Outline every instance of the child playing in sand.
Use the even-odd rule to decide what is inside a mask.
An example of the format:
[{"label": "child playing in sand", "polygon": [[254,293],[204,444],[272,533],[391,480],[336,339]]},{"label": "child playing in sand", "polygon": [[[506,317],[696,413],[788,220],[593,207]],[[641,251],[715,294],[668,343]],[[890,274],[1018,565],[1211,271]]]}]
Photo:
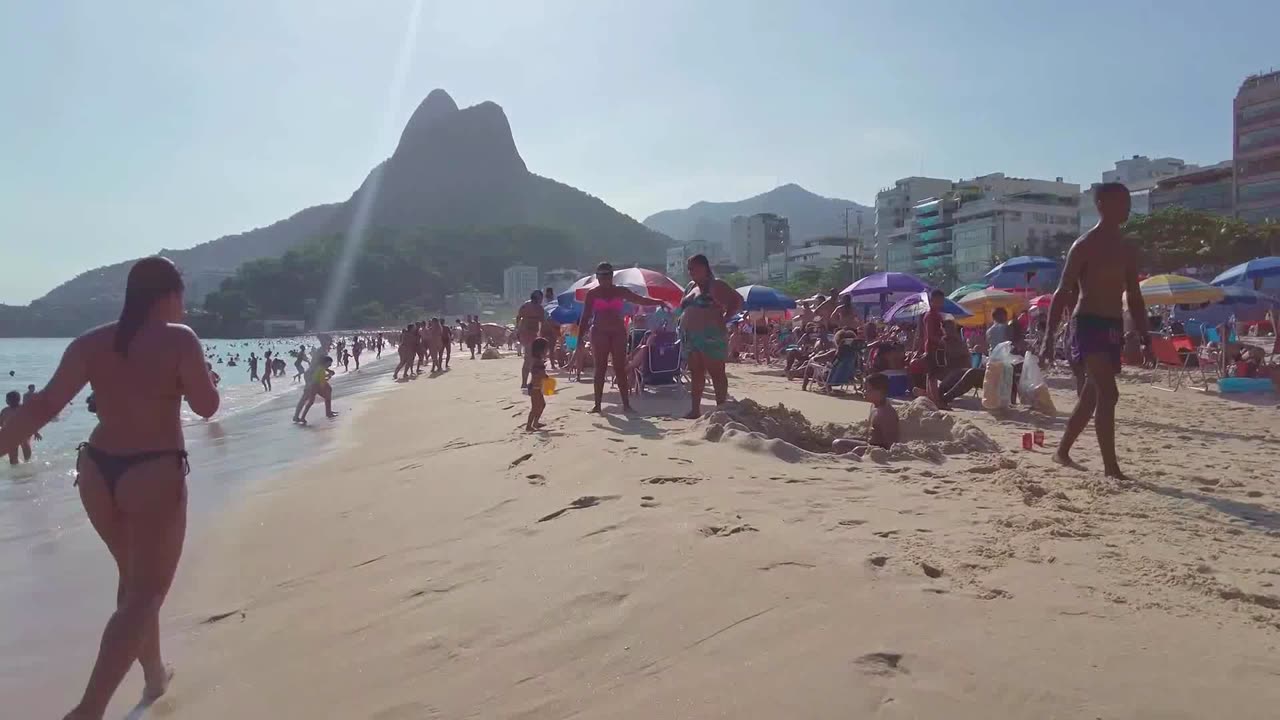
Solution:
[{"label": "child playing in sand", "polygon": [[546,404],[543,388],[543,383],[547,379],[546,366],[546,358],[549,348],[549,342],[546,338],[538,337],[530,345],[528,367],[530,373],[529,382],[529,392],[531,408],[525,428],[526,432],[533,432],[545,425],[539,421]]},{"label": "child playing in sand", "polygon": [[888,377],[878,372],[867,377],[865,385],[865,394],[872,407],[869,419],[869,435],[865,440],[858,438],[842,438],[834,440],[832,444],[833,453],[841,454],[852,452],[861,458],[872,446],[886,449],[899,440],[899,417],[888,401],[889,387]]}]

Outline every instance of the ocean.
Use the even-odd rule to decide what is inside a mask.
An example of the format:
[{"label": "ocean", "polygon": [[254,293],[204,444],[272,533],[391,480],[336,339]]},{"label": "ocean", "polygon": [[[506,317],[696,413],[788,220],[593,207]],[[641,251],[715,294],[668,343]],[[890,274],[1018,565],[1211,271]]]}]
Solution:
[{"label": "ocean", "polygon": [[[76,446],[87,439],[97,420],[86,408],[87,389],[42,431],[43,440],[35,442],[32,462],[12,467],[0,457],[0,618],[0,698],[51,677],[65,677],[67,649],[75,647],[77,659],[96,647],[101,629],[114,603],[115,577],[108,553],[88,523],[74,485]],[[362,356],[362,370],[345,372],[335,364],[334,407],[341,415],[332,421],[325,418],[322,404],[312,410],[307,427],[292,424],[290,417],[302,386],[292,381],[294,370],[290,356],[285,377],[274,379],[272,393],[250,378],[247,357],[251,351],[261,357],[265,350],[286,353],[303,343],[312,348],[319,343],[314,337],[261,340],[204,340],[204,345],[220,381],[221,407],[208,422],[183,409],[184,432],[190,457],[189,496],[189,538],[239,495],[293,463],[315,457],[331,442],[359,404],[389,388],[397,350],[391,345],[379,360],[368,350]],[[0,339],[0,394],[45,386],[70,340],[66,339]],[[90,667],[77,665],[72,671],[83,677]],[[229,368],[227,360],[238,355],[242,362]]]}]

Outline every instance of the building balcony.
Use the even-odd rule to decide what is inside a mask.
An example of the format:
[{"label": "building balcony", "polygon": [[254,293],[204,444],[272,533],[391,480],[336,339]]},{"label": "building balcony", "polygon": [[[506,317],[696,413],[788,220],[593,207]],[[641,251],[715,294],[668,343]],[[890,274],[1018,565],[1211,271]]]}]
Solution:
[{"label": "building balcony", "polygon": [[950,256],[953,248],[952,244],[949,240],[947,241],[927,244],[914,247],[912,253],[913,259],[917,259],[937,256],[942,255]]}]

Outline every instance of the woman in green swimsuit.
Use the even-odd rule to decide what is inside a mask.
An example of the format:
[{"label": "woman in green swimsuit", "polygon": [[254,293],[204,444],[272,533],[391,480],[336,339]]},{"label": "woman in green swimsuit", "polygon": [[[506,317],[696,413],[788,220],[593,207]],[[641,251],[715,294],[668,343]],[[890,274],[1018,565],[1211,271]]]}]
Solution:
[{"label": "woman in green swimsuit", "polygon": [[698,254],[688,259],[687,268],[692,280],[681,303],[683,312],[680,321],[682,351],[688,360],[691,382],[692,409],[686,418],[695,419],[701,416],[701,401],[707,374],[711,376],[717,404],[726,402],[728,385],[725,365],[728,355],[728,335],[725,321],[740,310],[743,299],[729,284],[715,278],[705,255]]}]

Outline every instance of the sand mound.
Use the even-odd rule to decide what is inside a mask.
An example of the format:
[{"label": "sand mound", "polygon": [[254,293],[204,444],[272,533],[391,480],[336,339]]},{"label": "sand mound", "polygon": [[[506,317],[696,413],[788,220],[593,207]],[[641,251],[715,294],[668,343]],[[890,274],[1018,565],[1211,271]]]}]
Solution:
[{"label": "sand mound", "polygon": [[[715,442],[730,439],[750,450],[769,452],[789,462],[796,462],[814,453],[830,453],[833,440],[844,437],[866,437],[869,429],[866,421],[848,425],[830,423],[812,424],[803,414],[784,405],[764,406],[749,399],[726,404],[703,416],[695,425],[693,431],[701,434],[704,440]],[[945,455],[975,452],[998,453],[1001,447],[970,422],[938,411],[927,399],[917,399],[899,408],[900,426],[904,441],[887,450],[875,449],[868,455],[878,463],[901,459],[922,459],[941,463]]]}]

